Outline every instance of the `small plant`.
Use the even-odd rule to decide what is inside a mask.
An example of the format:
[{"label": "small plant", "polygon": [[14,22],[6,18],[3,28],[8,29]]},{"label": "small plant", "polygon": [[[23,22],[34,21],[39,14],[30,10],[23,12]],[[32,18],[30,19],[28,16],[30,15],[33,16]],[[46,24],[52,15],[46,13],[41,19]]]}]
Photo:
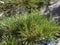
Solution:
[{"label": "small plant", "polygon": [[[39,11],[33,11],[31,14],[14,15],[16,16],[9,17],[2,20],[2,21],[0,21],[0,29],[6,31],[3,33],[3,35],[6,35],[9,36],[10,33],[12,37],[15,37],[18,40],[18,42],[20,42],[21,45],[27,45],[30,44],[30,45],[33,44],[33,45],[39,41],[46,39],[46,38],[54,39],[55,37],[56,32],[59,30],[60,28],[59,28],[60,26],[56,26],[56,24],[54,20],[50,20],[49,22],[44,16],[40,14],[40,12]],[[10,39],[10,36],[9,39]],[[9,42],[8,40],[7,41]],[[14,40],[13,41],[14,42]],[[6,43],[7,43],[7,42]],[[12,43],[12,42],[11,42]],[[12,45],[12,44],[11,45]]]}]

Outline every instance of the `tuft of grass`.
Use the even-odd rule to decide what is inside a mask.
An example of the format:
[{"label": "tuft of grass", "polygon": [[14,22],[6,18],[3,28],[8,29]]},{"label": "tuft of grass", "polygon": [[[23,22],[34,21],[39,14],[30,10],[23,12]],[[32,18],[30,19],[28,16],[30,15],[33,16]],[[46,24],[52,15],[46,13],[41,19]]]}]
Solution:
[{"label": "tuft of grass", "polygon": [[[59,29],[60,26],[57,26],[56,25],[55,21],[53,20],[48,21],[44,16],[40,14],[41,13],[37,11],[33,11],[31,14],[27,14],[17,15],[4,19],[0,21],[0,30],[4,30],[3,35],[5,35],[9,36],[10,33],[11,35],[11,36],[15,37],[18,41],[19,39],[20,44],[25,44],[27,45],[32,43],[33,45],[35,42],[46,39],[47,38],[53,39],[54,38],[57,31],[60,30],[60,27]],[[10,39],[10,38],[9,37],[9,39]],[[26,44],[26,43],[27,43],[28,44]],[[34,43],[33,43],[33,42],[34,42]]]}]

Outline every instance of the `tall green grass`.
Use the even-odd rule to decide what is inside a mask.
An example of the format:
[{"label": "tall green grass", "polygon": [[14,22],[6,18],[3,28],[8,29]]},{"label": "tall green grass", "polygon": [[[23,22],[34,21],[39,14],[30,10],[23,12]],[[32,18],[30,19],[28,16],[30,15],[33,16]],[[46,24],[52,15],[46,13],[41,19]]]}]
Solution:
[{"label": "tall green grass", "polygon": [[[55,38],[55,35],[57,31],[60,30],[59,26],[56,26],[56,24],[54,20],[50,20],[50,21],[47,20],[47,18],[44,17],[43,15],[40,14],[40,12],[37,11],[32,12],[31,14],[21,14],[21,15],[15,15],[15,16],[9,17],[4,19],[0,21],[0,30],[2,30],[3,31],[2,36],[6,36],[5,38],[6,38],[6,40],[4,40],[4,38],[3,39],[4,41],[5,41],[5,43],[8,43],[3,45],[15,45],[14,43],[15,43],[16,41],[13,40],[17,40],[17,42],[19,42],[20,45],[23,45],[24,44],[24,45],[29,45],[30,44],[30,45],[33,45],[38,42],[38,41],[46,39],[46,38],[50,38],[51,39]],[[7,36],[11,35],[13,37],[11,38],[12,40],[11,41],[12,41],[11,44],[9,44],[10,42],[9,41],[10,41],[10,37],[7,38]],[[13,39],[14,37],[15,39]],[[6,41],[6,40],[8,40]],[[9,40],[8,39],[9,39]],[[3,42],[3,41],[2,41]],[[13,44],[12,44],[13,43]],[[17,44],[16,45],[17,45]]]}]

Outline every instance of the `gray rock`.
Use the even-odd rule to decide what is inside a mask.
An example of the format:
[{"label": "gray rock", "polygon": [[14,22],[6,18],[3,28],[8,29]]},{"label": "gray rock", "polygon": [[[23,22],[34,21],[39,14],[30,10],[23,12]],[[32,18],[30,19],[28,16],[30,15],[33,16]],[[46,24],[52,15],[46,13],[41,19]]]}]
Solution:
[{"label": "gray rock", "polygon": [[52,4],[50,5],[46,5],[45,9],[42,11],[42,14],[46,16],[48,17],[46,18],[49,18],[51,14],[53,18],[57,19],[57,16],[59,20],[60,18],[59,19],[60,15],[60,0],[58,0],[56,1]]},{"label": "gray rock", "polygon": [[39,45],[60,45],[60,39],[59,38],[54,41],[49,40],[49,39],[45,41],[39,43]]}]

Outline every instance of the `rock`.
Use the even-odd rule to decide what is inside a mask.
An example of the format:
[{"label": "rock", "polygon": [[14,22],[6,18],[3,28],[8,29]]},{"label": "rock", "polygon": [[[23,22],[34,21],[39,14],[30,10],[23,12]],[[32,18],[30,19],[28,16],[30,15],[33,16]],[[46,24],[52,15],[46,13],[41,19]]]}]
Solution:
[{"label": "rock", "polygon": [[56,44],[59,45],[60,45],[60,41]]},{"label": "rock", "polygon": [[52,14],[52,19],[53,17],[56,21],[57,19],[59,23],[60,21],[60,0],[57,0],[57,1],[50,5],[46,5],[46,6],[42,12],[43,16],[44,14],[48,19]]},{"label": "rock", "polygon": [[60,38],[55,39],[57,40],[51,41],[50,39],[46,39],[46,40],[40,42],[39,45],[60,45]]},{"label": "rock", "polygon": [[4,13],[2,11],[0,14],[0,17],[2,17]]},{"label": "rock", "polygon": [[0,3],[4,4],[3,0],[2,2],[1,0]]}]

